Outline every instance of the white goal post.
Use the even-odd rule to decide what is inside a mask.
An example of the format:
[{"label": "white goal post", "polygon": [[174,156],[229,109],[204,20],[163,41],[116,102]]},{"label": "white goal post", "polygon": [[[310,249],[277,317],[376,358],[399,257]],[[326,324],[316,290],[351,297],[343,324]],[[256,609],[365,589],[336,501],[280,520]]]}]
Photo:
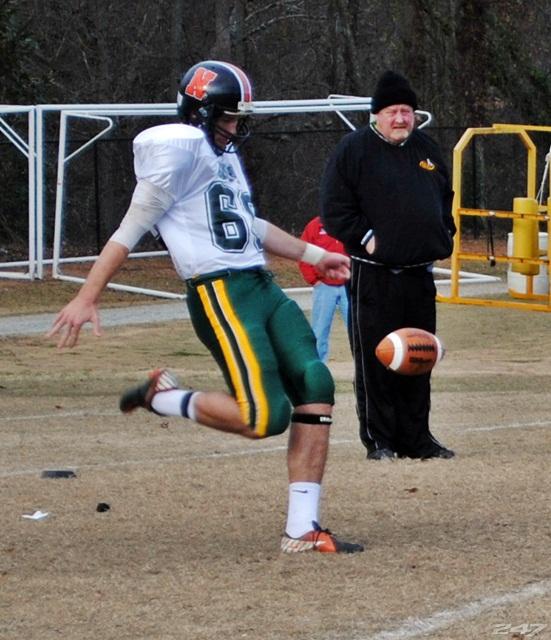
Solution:
[{"label": "white goal post", "polygon": [[[62,241],[64,218],[63,206],[66,180],[66,169],[69,163],[87,148],[109,132],[115,126],[111,117],[122,116],[174,116],[176,112],[175,104],[124,104],[83,105],[59,105],[54,108],[60,112],[60,126],[54,232],[53,259],[42,263],[52,262],[52,277],[60,280],[79,283],[84,282],[85,278],[64,274],[63,265],[69,263],[79,263],[95,261],[98,256],[64,257],[62,253]],[[344,112],[371,111],[371,97],[331,95],[324,99],[266,101],[257,101],[241,105],[242,109],[253,115],[285,115],[326,112],[335,112],[353,131],[355,127]],[[94,120],[103,126],[100,131],[70,154],[66,153],[68,133],[71,119],[89,119]],[[172,299],[185,299],[184,294],[129,285],[122,283],[110,282],[107,286],[113,289]],[[484,282],[493,281],[498,278],[473,273],[461,272],[464,282]],[[132,252],[128,257],[135,258],[155,257],[167,255],[166,251],[142,252]],[[417,111],[420,121],[420,128],[427,126],[432,120],[432,115],[425,111]],[[441,274],[450,274],[449,270],[435,267],[435,272]],[[450,281],[442,280],[442,285]],[[43,250],[41,245],[40,256]]]},{"label": "white goal post", "polygon": [[[0,132],[27,160],[28,205],[26,215],[28,219],[27,248],[27,258],[23,260],[11,260],[0,262],[0,278],[13,279],[34,279],[36,266],[36,230],[35,226],[36,216],[36,189],[35,110],[35,106],[11,105],[0,105]],[[18,133],[15,127],[7,121],[11,116],[25,114],[27,121],[27,139]]]},{"label": "white goal post", "polygon": [[[52,277],[61,280],[80,283],[86,280],[81,277],[68,275],[63,272],[62,266],[67,263],[88,262],[96,260],[98,256],[81,256],[69,258],[62,256],[62,242],[64,215],[63,207],[66,177],[66,168],[71,160],[111,130],[114,125],[112,117],[119,116],[176,116],[176,104],[146,105],[142,104],[106,105],[68,105],[60,110],[60,127],[55,217],[54,222],[54,240],[52,264]],[[325,99],[308,100],[258,101],[242,105],[243,109],[252,115],[281,115],[299,113],[334,112],[345,121],[352,130],[356,127],[342,114],[349,111],[371,111],[371,97],[331,96]],[[67,139],[70,120],[78,118],[94,119],[103,125],[101,131],[70,154],[66,155]],[[121,283],[110,282],[107,286],[113,289],[172,299],[185,299],[184,294],[139,287]],[[135,258],[143,258],[167,255],[167,251],[145,252],[132,252],[128,257]],[[422,124],[428,124],[429,119]]]}]

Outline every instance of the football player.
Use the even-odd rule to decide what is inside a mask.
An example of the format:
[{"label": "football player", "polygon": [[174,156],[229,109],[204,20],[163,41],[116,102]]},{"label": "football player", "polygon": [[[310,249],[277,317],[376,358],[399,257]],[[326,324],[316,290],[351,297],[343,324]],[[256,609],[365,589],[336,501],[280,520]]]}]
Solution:
[{"label": "football player", "polygon": [[134,139],[134,161],[137,183],[127,214],[102,251],[78,293],[58,315],[48,335],[59,334],[58,347],[75,346],[83,323],[91,322],[96,336],[101,332],[97,304],[102,291],[144,233],[154,230],[163,238],[179,275],[187,283],[187,302],[193,327],[223,372],[229,391],[194,391],[181,386],[167,369],[154,370],[147,381],[123,393],[119,406],[124,413],[141,407],[164,416],[183,416],[205,426],[251,438],[263,438],[283,433],[291,424],[288,451],[289,498],[287,522],[280,548],[284,551],[354,552],[363,550],[362,545],[341,541],[319,525],[320,492],[328,448],[334,392],[333,377],[317,355],[315,338],[302,311],[273,281],[265,266],[264,250],[289,259],[314,264],[321,273],[334,278],[349,277],[349,257],[326,251],[294,237],[255,215],[247,180],[236,151],[249,134],[245,117],[253,96],[250,80],[240,68],[222,61],[203,61],[190,68],[182,77],[177,98],[177,110],[181,123],[158,125],[142,132]]}]

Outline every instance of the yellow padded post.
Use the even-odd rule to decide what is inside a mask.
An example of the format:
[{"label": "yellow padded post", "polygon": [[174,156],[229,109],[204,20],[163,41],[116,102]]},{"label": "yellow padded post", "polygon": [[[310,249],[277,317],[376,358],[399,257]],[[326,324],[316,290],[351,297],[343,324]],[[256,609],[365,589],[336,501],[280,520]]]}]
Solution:
[{"label": "yellow padded post", "polygon": [[[513,222],[513,256],[517,258],[534,259],[539,258],[539,228],[538,221],[534,219],[515,218]],[[527,214],[538,214],[538,201],[534,198],[518,197],[513,199],[513,212]],[[539,272],[539,265],[519,262],[513,262],[512,267],[512,271],[526,275],[537,275]]]}]

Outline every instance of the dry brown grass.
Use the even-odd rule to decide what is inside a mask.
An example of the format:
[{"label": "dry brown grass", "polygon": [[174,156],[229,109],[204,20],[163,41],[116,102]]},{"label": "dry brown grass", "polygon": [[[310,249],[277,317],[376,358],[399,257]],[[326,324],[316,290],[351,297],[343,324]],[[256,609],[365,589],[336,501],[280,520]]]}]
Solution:
[{"label": "dry brown grass", "polygon": [[[43,280],[28,281],[0,279],[0,317],[13,315],[52,312],[59,310],[75,293],[80,285],[52,279],[47,269]],[[185,293],[185,286],[175,272],[169,257],[158,258],[135,259],[127,261],[115,278],[115,282],[152,289],[177,293]],[[296,264],[277,257],[269,256],[268,267],[274,273],[279,284],[283,287],[300,287],[307,286]],[[113,307],[159,303],[159,298],[143,295],[112,290],[106,290],[102,297],[102,307]],[[507,267],[501,263],[492,267],[488,261],[466,262],[462,266],[462,270],[483,273],[487,273],[504,277]],[[63,265],[63,273],[70,276],[85,277],[91,267],[89,263]],[[474,240],[466,236],[464,240],[464,250],[485,254],[487,242],[483,239]],[[506,255],[505,239],[496,240],[495,250],[497,255]],[[440,262],[439,266],[449,268],[450,260]]]},{"label": "dry brown grass", "polygon": [[[54,312],[60,309],[77,292],[79,284],[52,279],[47,271],[44,279],[31,281],[0,279],[0,317],[12,315]],[[169,258],[148,258],[128,261],[117,275],[114,282],[175,293],[185,293],[185,285],[177,275]],[[279,258],[271,257],[267,267],[274,272],[279,283],[284,287],[301,287],[306,285],[296,264]],[[113,307],[159,303],[159,298],[146,295],[118,291],[107,289],[102,296],[102,307]],[[84,278],[90,269],[90,264],[64,265],[63,274]]]},{"label": "dry brown grass", "polygon": [[[42,338],[0,339],[3,372],[0,384],[0,499],[2,506],[0,545],[0,637],[4,640],[139,640],[212,640],[220,638],[266,640],[395,640],[412,637],[457,640],[515,636],[497,633],[507,625],[546,624],[538,639],[551,635],[550,515],[551,337],[548,314],[439,305],[440,329],[449,353],[434,373],[432,422],[435,434],[459,453],[453,461],[367,463],[357,438],[352,391],[352,367],[342,326],[335,325],[331,366],[339,388],[325,488],[323,522],[344,536],[367,543],[366,552],[350,557],[282,557],[277,550],[286,510],[285,436],[253,443],[180,421],[142,413],[124,417],[116,411],[119,392],[153,366],[166,363],[196,388],[219,388],[222,380],[186,321],[164,325],[109,328],[101,340],[86,334],[77,350],[62,353]],[[77,479],[53,480],[39,478],[44,468],[74,468]],[[414,632],[410,617],[429,622],[438,613],[442,627]],[[26,521],[20,516],[38,509],[52,514],[42,522]],[[98,502],[110,503],[110,511],[97,513]],[[541,590],[525,597],[530,585]]]}]

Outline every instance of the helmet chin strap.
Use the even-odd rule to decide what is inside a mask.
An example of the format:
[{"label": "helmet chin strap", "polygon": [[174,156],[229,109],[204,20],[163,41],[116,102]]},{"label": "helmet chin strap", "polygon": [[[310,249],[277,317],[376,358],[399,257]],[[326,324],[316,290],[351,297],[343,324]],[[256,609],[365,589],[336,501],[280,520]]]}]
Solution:
[{"label": "helmet chin strap", "polygon": [[[212,144],[220,153],[236,153],[241,146],[250,136],[250,129],[245,121],[239,121],[236,134],[228,135],[228,131],[223,128],[214,124],[212,128],[213,130],[211,136],[212,140]],[[214,133],[218,133],[226,137],[228,141],[224,149],[221,149],[214,141]]]},{"label": "helmet chin strap", "polygon": [[[250,130],[246,122],[247,117],[239,120],[236,133],[232,134],[222,127],[216,124],[217,119],[214,105],[200,107],[196,112],[195,115],[190,118],[189,123],[203,130],[212,148],[217,155],[221,155],[224,153],[236,153],[240,147],[250,136]],[[224,148],[217,145],[215,139],[217,133],[226,138],[227,142]]]}]

